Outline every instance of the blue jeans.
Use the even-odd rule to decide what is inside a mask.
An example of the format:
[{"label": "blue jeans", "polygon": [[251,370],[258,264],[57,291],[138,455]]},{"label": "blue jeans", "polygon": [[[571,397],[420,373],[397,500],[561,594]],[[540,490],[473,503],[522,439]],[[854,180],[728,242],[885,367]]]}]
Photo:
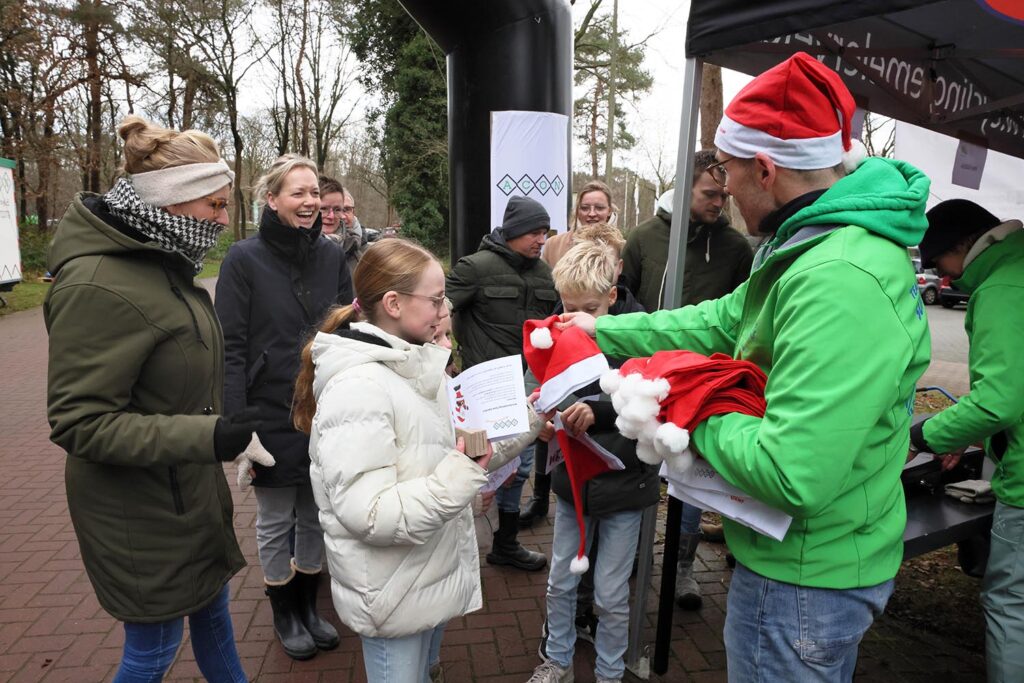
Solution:
[{"label": "blue jeans", "polygon": [[[617,679],[624,675],[624,655],[627,648],[629,612],[629,581],[638,540],[642,510],[631,510],[600,517],[584,516],[588,545],[596,527],[600,527],[600,547],[596,557],[588,557],[595,570],[594,599],[599,622],[595,639],[596,660],[595,673],[597,677]],[[546,654],[561,666],[568,667],[572,663],[576,636],[575,619],[577,586],[581,577],[570,572],[570,563],[577,553],[579,544],[579,531],[573,506],[556,496],[554,533],[546,599],[548,636]]]},{"label": "blue jeans", "polygon": [[436,627],[408,636],[396,638],[370,637],[361,637],[365,668],[368,683],[430,683],[429,668],[440,662],[440,648],[443,635],[447,622]]},{"label": "blue jeans", "polygon": [[863,635],[882,612],[893,590],[893,579],[869,588],[837,589],[803,587],[768,579],[737,563],[728,592],[726,621],[724,630],[729,682],[734,683],[834,683],[851,681],[855,670],[859,643]]},{"label": "blue jeans", "polygon": [[702,509],[688,503],[682,502],[682,514],[680,528],[680,533],[699,533],[702,513]]},{"label": "blue jeans", "polygon": [[535,446],[531,445],[520,454],[521,461],[512,484],[509,488],[502,487],[498,488],[495,496],[495,500],[498,510],[502,512],[519,512],[522,490],[525,482],[529,477],[533,465]]},{"label": "blue jeans", "polygon": [[996,502],[991,535],[991,549],[982,585],[981,602],[986,622],[986,654],[988,679],[989,683],[1005,683],[1024,680],[1024,509]]},{"label": "blue jeans", "polygon": [[[246,683],[248,679],[243,670],[236,650],[231,619],[228,608],[229,590],[226,584],[213,603],[188,616],[192,648],[200,671],[209,683]],[[113,683],[159,683],[173,662],[183,637],[184,617],[158,623],[124,623],[125,641],[122,660]]]}]

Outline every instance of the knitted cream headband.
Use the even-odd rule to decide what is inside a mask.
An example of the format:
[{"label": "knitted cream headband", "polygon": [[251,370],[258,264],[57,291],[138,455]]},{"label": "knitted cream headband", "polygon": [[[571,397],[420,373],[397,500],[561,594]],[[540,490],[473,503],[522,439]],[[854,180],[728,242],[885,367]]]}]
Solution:
[{"label": "knitted cream headband", "polygon": [[157,207],[164,207],[194,200],[211,194],[232,183],[235,176],[223,159],[215,163],[197,163],[134,174],[130,176],[134,188],[140,199],[147,204]]}]

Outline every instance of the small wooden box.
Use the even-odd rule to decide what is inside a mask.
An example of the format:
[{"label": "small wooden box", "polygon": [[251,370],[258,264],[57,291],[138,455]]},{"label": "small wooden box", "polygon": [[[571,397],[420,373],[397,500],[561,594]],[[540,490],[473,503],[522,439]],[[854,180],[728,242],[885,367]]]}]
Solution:
[{"label": "small wooden box", "polygon": [[465,454],[473,459],[487,454],[488,446],[488,441],[486,429],[466,429],[456,428],[456,438],[462,437],[465,441]]}]

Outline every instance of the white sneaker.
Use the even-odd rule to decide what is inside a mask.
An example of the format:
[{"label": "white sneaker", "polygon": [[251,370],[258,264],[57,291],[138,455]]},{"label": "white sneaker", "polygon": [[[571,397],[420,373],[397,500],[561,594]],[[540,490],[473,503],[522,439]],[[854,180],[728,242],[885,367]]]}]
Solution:
[{"label": "white sneaker", "polygon": [[533,674],[527,683],[574,683],[574,673],[571,664],[568,668],[563,668],[553,661],[547,661],[536,668]]},{"label": "white sneaker", "polygon": [[595,683],[622,683],[623,678],[616,678],[614,679],[597,677],[595,680]]}]

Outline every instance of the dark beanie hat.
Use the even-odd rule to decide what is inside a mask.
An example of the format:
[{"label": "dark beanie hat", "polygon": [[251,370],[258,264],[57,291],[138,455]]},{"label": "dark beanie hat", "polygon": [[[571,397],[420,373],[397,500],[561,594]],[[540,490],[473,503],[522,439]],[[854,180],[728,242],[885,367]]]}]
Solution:
[{"label": "dark beanie hat", "polygon": [[998,218],[974,202],[963,199],[954,199],[939,203],[926,213],[928,228],[919,246],[923,268],[935,267],[935,260],[939,257],[955,248],[962,241],[973,234],[988,230],[1002,223]]},{"label": "dark beanie hat", "polygon": [[532,199],[520,196],[512,196],[509,200],[504,213],[501,229],[505,240],[513,239],[529,232],[542,228],[550,228],[550,218],[548,213],[540,203]]}]

